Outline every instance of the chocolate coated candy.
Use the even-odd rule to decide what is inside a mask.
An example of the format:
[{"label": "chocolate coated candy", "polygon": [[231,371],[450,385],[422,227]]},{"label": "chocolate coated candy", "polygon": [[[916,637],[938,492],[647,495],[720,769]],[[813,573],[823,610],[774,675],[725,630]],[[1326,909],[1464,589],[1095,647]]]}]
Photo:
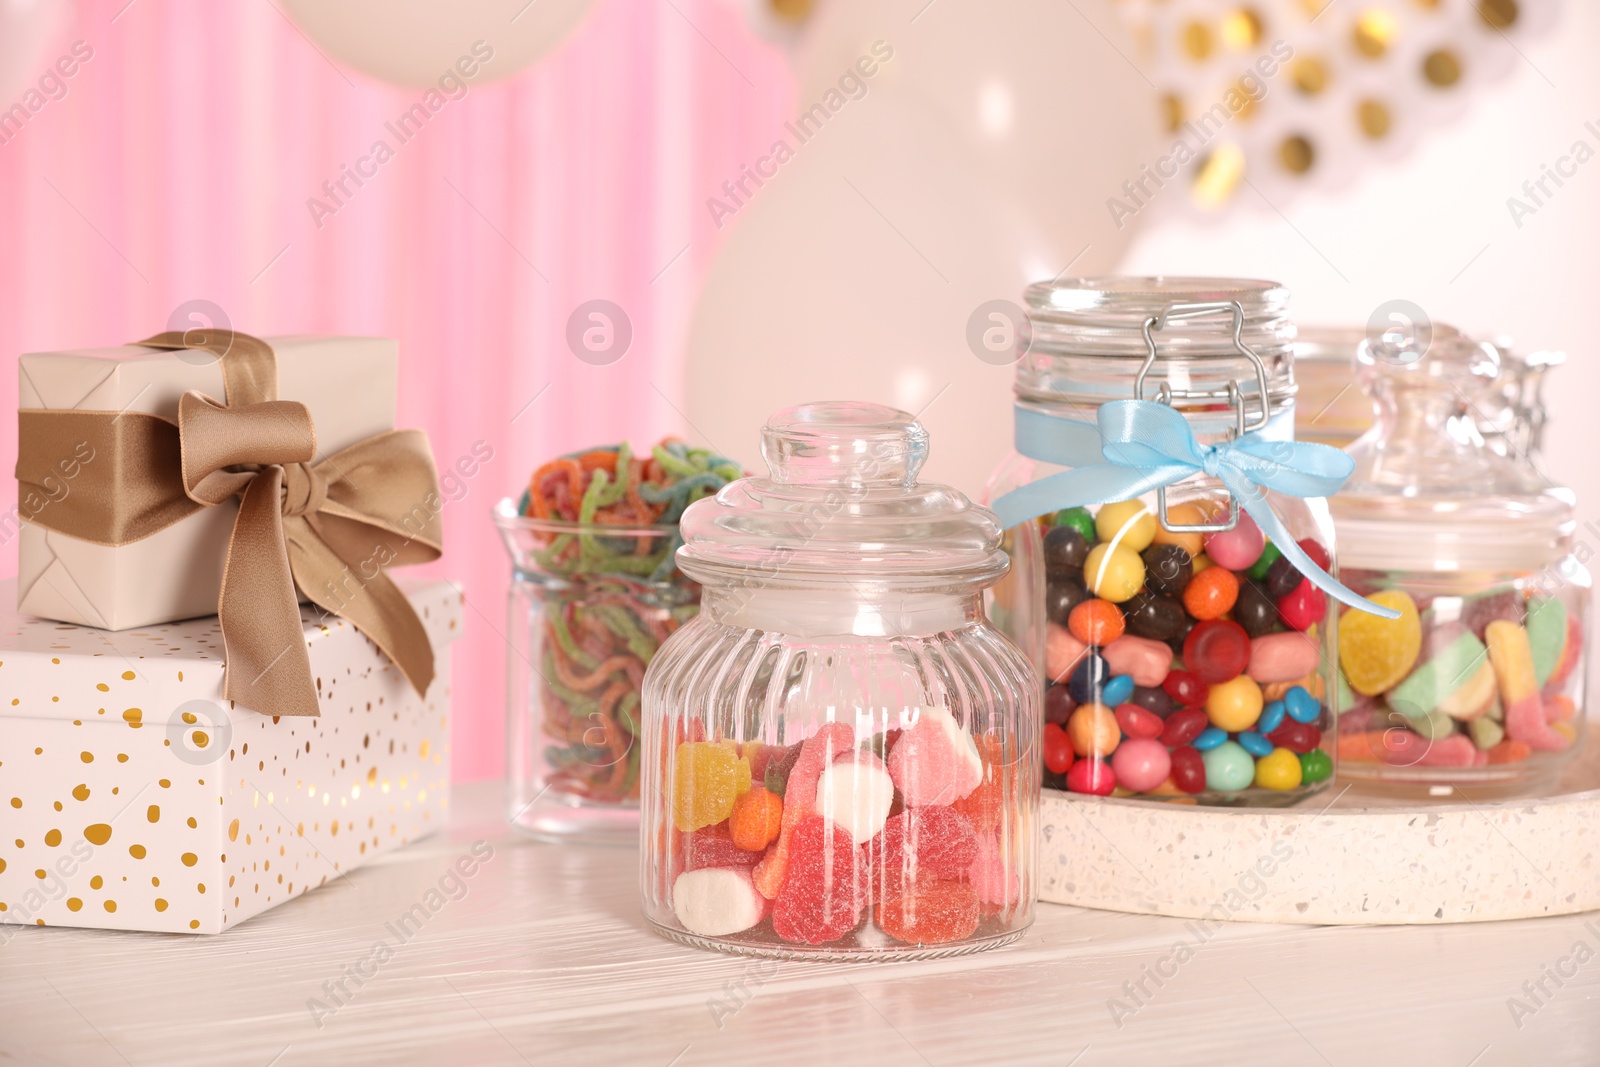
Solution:
[{"label": "chocolate coated candy", "polygon": [[1076,606],[1089,598],[1088,590],[1082,578],[1076,575],[1050,576],[1046,587],[1045,606],[1046,618],[1066,627],[1071,612]]},{"label": "chocolate coated candy", "polygon": [[1068,691],[1072,698],[1080,704],[1097,702],[1099,694],[1111,677],[1109,666],[1103,656],[1098,651],[1090,649],[1074,669],[1068,681]]},{"label": "chocolate coated candy", "polygon": [[1122,605],[1127,631],[1137,636],[1163,641],[1169,641],[1183,631],[1186,619],[1182,605],[1174,598],[1145,591]]},{"label": "chocolate coated candy", "polygon": [[1188,552],[1181,546],[1173,544],[1155,544],[1146,549],[1142,556],[1145,566],[1147,587],[1154,592],[1179,598],[1193,576],[1193,564]]},{"label": "chocolate coated candy", "polygon": [[1287,558],[1280,557],[1268,570],[1265,582],[1268,594],[1275,600],[1285,597],[1294,591],[1304,578]]},{"label": "chocolate coated candy", "polygon": [[1160,686],[1136,686],[1129,702],[1137,705],[1164,719],[1170,715],[1177,706],[1170,695]]},{"label": "chocolate coated candy", "polygon": [[1241,582],[1233,609],[1233,619],[1253,638],[1271,633],[1279,623],[1277,604],[1264,587],[1256,582],[1249,580]]},{"label": "chocolate coated candy", "polygon": [[1068,525],[1052,526],[1046,533],[1043,540],[1044,563],[1048,575],[1052,576],[1081,573],[1088,552],[1089,546],[1082,533],[1075,527]]}]

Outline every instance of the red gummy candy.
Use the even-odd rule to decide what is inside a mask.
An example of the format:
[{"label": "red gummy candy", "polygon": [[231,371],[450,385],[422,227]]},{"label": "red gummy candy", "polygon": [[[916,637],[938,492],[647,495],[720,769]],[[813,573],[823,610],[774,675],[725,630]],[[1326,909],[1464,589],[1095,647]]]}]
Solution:
[{"label": "red gummy candy", "polygon": [[1171,777],[1179,790],[1190,795],[1201,793],[1206,786],[1206,773],[1202,755],[1199,751],[1188,745],[1184,745],[1173,749],[1171,753]]},{"label": "red gummy candy", "polygon": [[684,871],[710,867],[753,867],[762,857],[762,853],[743,850],[733,844],[728,826],[725,822],[697,830],[686,835]]},{"label": "red gummy candy", "polygon": [[855,734],[850,723],[823,723],[815,733],[803,743],[785,781],[780,834],[752,873],[757,889],[768,899],[775,899],[781,890],[786,874],[792,832],[802,819],[814,813],[817,786],[822,771],[837,758],[855,750]]},{"label": "red gummy candy", "polygon": [[1284,622],[1295,630],[1304,631],[1325,617],[1327,609],[1327,596],[1307,579],[1303,579],[1298,588],[1277,601],[1278,611]]},{"label": "red gummy candy", "polygon": [[791,943],[822,944],[840,939],[859,924],[865,899],[865,871],[858,867],[858,852],[848,833],[822,816],[808,815],[794,829],[790,837],[786,877],[774,903],[772,914],[773,930],[782,939]]},{"label": "red gummy candy", "polygon": [[1244,672],[1249,663],[1251,640],[1246,631],[1235,622],[1225,619],[1214,619],[1198,622],[1185,639],[1183,650],[1184,663],[1190,671],[1209,686],[1232,680]]},{"label": "red gummy candy", "polygon": [[978,855],[978,837],[968,819],[949,806],[929,806],[909,809],[888,819],[882,831],[869,843],[868,850],[877,882],[877,898],[884,899],[902,894],[911,884],[932,879],[959,880],[967,874]]},{"label": "red gummy candy", "polygon": [[933,881],[915,885],[909,891],[886,902],[877,911],[877,923],[885,933],[899,941],[919,945],[944,944],[970,937],[979,925],[980,913],[978,893],[971,885],[952,881]]},{"label": "red gummy candy", "polygon": [[[1015,763],[1005,761],[1002,741],[990,733],[974,737],[983,767],[983,777],[977,788],[951,805],[957,812],[966,817],[975,830],[992,831],[998,830],[1006,810],[1004,785],[1009,784],[1014,795],[1016,789],[1017,775]],[[895,805],[891,807],[891,818],[905,810],[897,793]]]}]

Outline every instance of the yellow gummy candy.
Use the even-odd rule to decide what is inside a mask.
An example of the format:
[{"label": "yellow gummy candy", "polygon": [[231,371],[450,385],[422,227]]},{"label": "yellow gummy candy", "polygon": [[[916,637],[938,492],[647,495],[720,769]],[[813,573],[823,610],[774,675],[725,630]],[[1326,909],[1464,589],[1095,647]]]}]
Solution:
[{"label": "yellow gummy candy", "polygon": [[732,741],[718,742],[684,742],[675,751],[672,778],[672,814],[674,826],[681,832],[690,832],[720,823],[728,818],[738,797],[751,788],[751,773],[748,759],[740,757]]},{"label": "yellow gummy candy", "polygon": [[1412,596],[1401,590],[1382,590],[1368,597],[1374,603],[1399,611],[1401,617],[1390,620],[1356,610],[1346,611],[1339,620],[1338,639],[1339,663],[1352,690],[1366,696],[1374,696],[1391,688],[1405,678],[1415,664],[1421,651],[1422,636],[1420,616]]},{"label": "yellow gummy candy", "polygon": [[1496,620],[1488,624],[1485,635],[1489,658],[1499,682],[1502,701],[1509,706],[1537,691],[1536,676],[1529,637],[1526,630],[1519,624],[1506,620]]}]

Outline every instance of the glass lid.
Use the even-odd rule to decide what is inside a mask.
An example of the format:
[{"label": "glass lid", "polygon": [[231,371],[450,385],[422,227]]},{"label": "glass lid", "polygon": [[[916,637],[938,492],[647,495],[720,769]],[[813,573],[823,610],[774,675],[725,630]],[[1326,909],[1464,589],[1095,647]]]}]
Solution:
[{"label": "glass lid", "polygon": [[1450,326],[1434,324],[1431,342],[1425,348],[1384,337],[1362,341],[1356,352],[1356,381],[1373,401],[1376,425],[1347,449],[1356,464],[1350,480],[1329,503],[1338,528],[1341,563],[1373,569],[1439,570],[1529,570],[1545,566],[1566,556],[1575,526],[1572,492],[1547,480],[1532,464],[1500,455],[1487,445],[1479,429],[1482,406],[1503,372],[1500,357],[1493,345],[1474,341]]},{"label": "glass lid", "polygon": [[1002,530],[995,515],[951,487],[917,482],[917,475],[928,454],[929,434],[913,415],[889,407],[860,402],[819,402],[788,408],[773,414],[763,429],[762,451],[770,475],[740,479],[686,509],[679,525],[684,541],[676,556],[682,572],[710,587],[733,585],[754,589],[837,589],[849,597],[900,591],[969,593],[993,583],[1007,570],[1008,558],[1000,548]]}]

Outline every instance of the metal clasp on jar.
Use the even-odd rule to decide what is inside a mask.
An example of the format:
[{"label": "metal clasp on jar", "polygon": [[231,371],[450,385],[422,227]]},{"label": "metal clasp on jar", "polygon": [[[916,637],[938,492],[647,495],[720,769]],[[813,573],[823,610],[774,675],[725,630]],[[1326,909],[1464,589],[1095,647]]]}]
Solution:
[{"label": "metal clasp on jar", "polygon": [[[1148,353],[1135,378],[1134,398],[1144,399],[1144,382],[1159,354],[1153,332],[1166,329],[1168,322],[1192,319],[1225,312],[1231,313],[1233,320],[1233,343],[1238,352],[1250,360],[1254,369],[1262,411],[1253,423],[1248,419],[1241,386],[1237,380],[1229,382],[1225,390],[1174,390],[1169,380],[1158,383],[1157,401],[1172,407],[1174,399],[1201,401],[1226,401],[1236,415],[1236,426],[1229,431],[1230,439],[1265,428],[1271,420],[1268,374],[1264,359],[1243,341],[1244,310],[1238,300],[1171,304],[1158,316],[1151,316],[1145,320],[1142,330]],[[1175,524],[1169,521],[1165,486],[1156,489],[1158,522],[1167,531],[1209,533],[1231,530],[1238,526],[1240,503],[1230,493],[1228,519],[1224,522],[1189,524]]]}]

